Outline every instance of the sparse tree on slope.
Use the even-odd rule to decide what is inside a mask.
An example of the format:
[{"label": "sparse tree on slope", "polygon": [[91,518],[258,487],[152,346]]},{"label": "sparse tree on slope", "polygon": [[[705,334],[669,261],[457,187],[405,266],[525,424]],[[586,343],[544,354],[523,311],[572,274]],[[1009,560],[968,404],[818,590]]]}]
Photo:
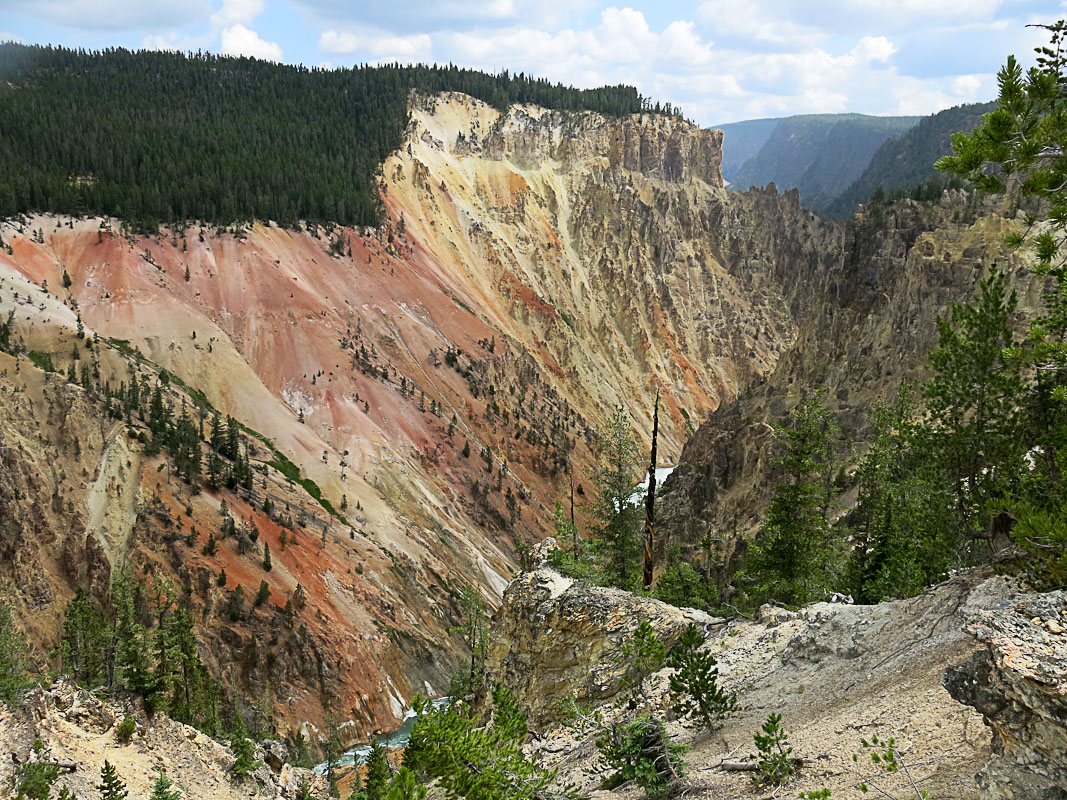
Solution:
[{"label": "sparse tree on slope", "polygon": [[29,684],[25,668],[25,644],[22,638],[15,630],[11,610],[6,604],[0,602],[0,701],[14,706],[21,701],[23,691]]},{"label": "sparse tree on slope", "polygon": [[1062,472],[1067,445],[1067,190],[1067,19],[1043,26],[1050,34],[1049,45],[1038,48],[1037,64],[1025,73],[1013,55],[997,75],[1000,89],[997,107],[972,133],[953,135],[953,154],[938,161],[937,168],[966,177],[976,187],[987,192],[1005,192],[1014,206],[1028,207],[1024,214],[1025,231],[1008,235],[1007,245],[1030,248],[1037,257],[1036,273],[1050,277],[1052,286],[1045,294],[1045,312],[1033,321],[1025,341],[1008,349],[1005,354],[1029,380],[1022,404],[1025,442],[1033,460],[1012,510],[1019,522],[1011,535],[1031,556],[1036,581],[1046,587],[1067,586],[1067,527],[1062,521],[1067,515]]},{"label": "sparse tree on slope", "polygon": [[836,558],[829,520],[840,446],[840,428],[832,413],[823,407],[822,391],[809,393],[791,415],[789,424],[775,429],[786,452],[775,462],[784,469],[786,481],[777,487],[762,527],[751,547],[748,569],[756,583],[755,596],[794,605],[810,602],[828,592]]},{"label": "sparse tree on slope", "polygon": [[149,800],[181,800],[181,794],[177,791],[172,789],[173,783],[161,770],[153,785],[152,795],[151,793]]},{"label": "sparse tree on slope", "polygon": [[106,759],[101,772],[101,782],[95,787],[100,794],[101,800],[126,800],[128,793],[126,785],[119,777],[115,769]]},{"label": "sparse tree on slope", "polygon": [[640,526],[640,510],[633,498],[641,466],[638,446],[631,427],[628,415],[622,407],[618,407],[600,438],[601,464],[593,475],[597,493],[590,511],[600,524],[593,544],[600,559],[604,579],[608,584],[629,590],[639,589],[642,575],[643,547]]}]

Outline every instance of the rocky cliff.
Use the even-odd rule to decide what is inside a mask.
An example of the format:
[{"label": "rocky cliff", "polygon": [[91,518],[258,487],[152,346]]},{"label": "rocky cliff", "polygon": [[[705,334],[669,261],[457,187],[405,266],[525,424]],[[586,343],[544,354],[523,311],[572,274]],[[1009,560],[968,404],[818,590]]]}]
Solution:
[{"label": "rocky cliff", "polygon": [[[509,585],[493,621],[487,654],[486,677],[487,685],[503,684],[520,697],[534,730],[541,730],[561,718],[560,700],[571,697],[580,704],[599,704],[618,695],[628,674],[625,648],[640,623],[649,622],[659,640],[670,647],[690,622],[706,629],[723,622],[694,609],[679,609],[662,602],[612,588],[589,585],[561,574],[542,562],[538,568],[518,575]],[[540,545],[540,556],[557,545],[552,538]]]},{"label": "rocky cliff", "polygon": [[[686,541],[748,525],[760,508],[766,422],[784,414],[806,385],[827,385],[846,420],[910,370],[933,333],[932,314],[970,292],[1004,227],[963,195],[949,195],[941,206],[900,206],[888,217],[847,226],[823,222],[801,207],[796,192],[727,193],[722,188],[720,134],[649,114],[616,119],[515,105],[505,113],[463,95],[414,96],[404,143],[381,167],[384,223],[377,229],[281,229],[267,222],[218,230],[196,225],[145,237],[116,220],[39,217],[0,224],[0,315],[11,318],[20,354],[0,354],[1,580],[44,663],[65,604],[80,583],[101,597],[117,567],[168,579],[194,604],[205,658],[236,695],[273,700],[280,732],[295,732],[333,708],[353,739],[396,725],[414,692],[439,694],[464,648],[455,635],[462,586],[476,586],[495,607],[513,571],[513,543],[550,533],[552,507],[574,481],[580,503],[594,455],[595,429],[618,404],[647,437],[653,397],[662,395],[660,453],[671,463],[701,419],[714,414],[686,447],[663,513],[665,531]],[[255,477],[248,488],[214,489],[182,480],[165,456],[147,451],[145,425],[115,415],[110,394],[134,377],[148,387],[165,380],[165,401],[208,427],[214,410],[239,421]],[[236,585],[252,598],[265,580],[271,599],[232,622],[221,610]],[[291,630],[278,626],[298,585],[308,602]],[[221,527],[229,515],[250,535],[226,538]],[[275,568],[262,567],[268,544]]]},{"label": "rocky cliff", "polygon": [[1061,591],[1048,594],[1018,596],[970,616],[967,628],[984,647],[966,661],[947,670],[944,684],[955,699],[978,710],[992,731],[992,756],[976,777],[983,800],[1060,800],[1067,797],[1067,658],[1067,593]]},{"label": "rocky cliff", "polygon": [[[860,782],[894,797],[914,796],[917,791],[956,800],[977,800],[980,795],[972,774],[989,758],[989,739],[975,711],[955,701],[942,685],[945,668],[969,657],[976,647],[967,630],[968,620],[1005,601],[1013,589],[1010,582],[986,569],[963,573],[917,597],[870,606],[822,603],[792,611],[766,606],[756,620],[724,619],[704,627],[708,647],[718,660],[719,685],[735,694],[740,708],[715,735],[694,731],[666,715],[668,669],[647,682],[651,705],[666,717],[671,736],[692,748],[686,753],[688,796],[704,798],[764,798],[768,790],[753,788],[750,775],[735,768],[754,752],[752,735],[771,712],[779,713],[794,755],[807,760],[797,775],[778,791],[778,797],[830,788],[833,797],[861,797]],[[618,646],[627,641],[638,620],[647,616],[665,637],[689,613],[640,598],[568,581],[544,568],[520,576],[508,590],[492,629],[492,676],[518,692],[539,722],[546,722],[542,713],[568,694],[578,693],[610,719],[617,713],[600,676],[618,676],[627,666]],[[611,790],[600,789],[596,778],[597,752],[589,733],[538,723],[532,749],[595,798],[638,798],[641,791],[630,784]],[[893,736],[911,775],[880,773],[860,742]],[[613,611],[602,608],[610,595]]]},{"label": "rocky cliff", "polygon": [[[414,99],[405,144],[382,166],[381,191],[387,215],[380,229],[284,229],[261,223],[217,230],[197,225],[145,237],[116,220],[39,217],[0,224],[0,314],[14,325],[15,354],[0,354],[3,554],[0,577],[43,664],[74,586],[87,583],[100,598],[118,567],[168,580],[194,603],[205,658],[236,695],[273,698],[281,732],[293,732],[333,707],[352,738],[395,725],[414,692],[440,693],[463,648],[450,632],[460,619],[459,589],[472,584],[495,606],[511,574],[513,538],[541,537],[572,473],[579,495],[592,460],[593,431],[617,403],[624,405],[644,432],[657,389],[663,396],[660,451],[671,460],[703,414],[772,369],[797,336],[796,310],[784,301],[791,275],[816,274],[835,259],[840,232],[773,191],[727,197],[719,175],[720,137],[682,122],[647,115],[616,119],[515,106],[504,114],[460,94]],[[176,416],[187,409],[206,436],[214,410],[239,421],[255,476],[248,489],[213,489],[184,481],[165,456],[147,451],[145,425],[115,416],[112,393],[133,379],[151,388],[159,380]],[[231,622],[221,609],[236,585],[251,599],[265,580],[271,599]],[[277,625],[298,585],[309,599],[291,632]],[[229,515],[250,535],[225,538],[221,525]],[[275,569],[261,565],[269,544]]]},{"label": "rocky cliff", "polygon": [[1019,320],[1041,305],[1042,282],[1031,275],[1026,254],[1004,248],[1004,236],[1019,224],[1006,218],[997,200],[982,201],[972,193],[946,192],[939,203],[917,203],[906,200],[888,206],[869,208],[841,228],[839,258],[823,267],[793,273],[787,300],[797,327],[796,340],[770,373],[712,412],[683,450],[678,466],[665,485],[660,524],[667,537],[692,545],[708,534],[727,542],[722,558],[729,560],[739,536],[755,531],[774,484],[772,424],[782,423],[808,390],[826,390],[825,405],[834,411],[847,436],[863,442],[870,410],[880,398],[892,398],[903,380],[923,377],[928,353],[937,343],[936,317],[948,315],[951,302],[970,299],[989,264],[997,262],[1019,293]]}]

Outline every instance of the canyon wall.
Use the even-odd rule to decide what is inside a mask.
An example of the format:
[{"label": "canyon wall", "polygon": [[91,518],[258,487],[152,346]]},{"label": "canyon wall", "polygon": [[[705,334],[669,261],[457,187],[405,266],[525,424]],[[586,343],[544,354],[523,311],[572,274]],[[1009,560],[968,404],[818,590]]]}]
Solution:
[{"label": "canyon wall", "polygon": [[[773,368],[795,341],[798,321],[786,299],[789,275],[819,273],[838,257],[840,232],[773,191],[727,197],[719,174],[721,136],[677,120],[646,115],[615,119],[515,105],[505,114],[460,94],[415,98],[404,145],[382,166],[383,225],[375,229],[282,229],[265,222],[219,230],[198,225],[143,236],[117,220],[37,217],[0,224],[0,313],[11,318],[22,354],[0,354],[0,453],[6,466],[0,479],[1,584],[35,645],[38,664],[57,641],[62,611],[78,584],[102,598],[114,573],[125,566],[171,584],[195,609],[204,658],[233,693],[274,706],[280,733],[291,732],[333,710],[352,739],[395,725],[414,692],[441,694],[464,648],[456,635],[463,586],[474,586],[493,607],[512,574],[514,541],[536,541],[550,531],[552,508],[574,482],[580,504],[594,457],[595,428],[620,404],[647,437],[654,395],[662,394],[660,453],[672,462],[699,419]],[[133,380],[160,383],[176,417],[186,409],[206,437],[214,410],[243,424],[254,475],[249,488],[213,489],[181,480],[168,459],[147,449],[144,425],[115,413],[107,392]],[[265,580],[270,598],[233,621],[222,610],[237,585],[251,598]],[[308,599],[290,628],[283,609],[299,587]],[[226,538],[222,522],[235,518],[243,535]],[[274,569],[262,565],[269,544]]]}]

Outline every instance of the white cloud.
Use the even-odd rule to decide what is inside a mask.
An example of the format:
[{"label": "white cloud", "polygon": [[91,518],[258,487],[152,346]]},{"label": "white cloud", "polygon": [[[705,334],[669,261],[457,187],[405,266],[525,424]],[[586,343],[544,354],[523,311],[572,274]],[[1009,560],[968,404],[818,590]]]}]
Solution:
[{"label": "white cloud", "polygon": [[220,29],[229,27],[238,24],[248,24],[263,11],[263,0],[223,0],[222,6],[211,16],[211,24]]},{"label": "white cloud", "polygon": [[228,55],[238,55],[254,57],[263,60],[281,62],[282,58],[282,48],[276,43],[263,40],[257,33],[241,24],[236,24],[223,30],[221,34],[221,53]]},{"label": "white cloud", "polygon": [[792,21],[788,18],[788,10],[776,8],[774,0],[751,0],[742,8],[738,6],[737,0],[705,0],[698,8],[697,15],[700,20],[718,34],[743,38],[790,48],[812,46],[826,40],[827,34],[823,31],[802,22]]},{"label": "white cloud", "polygon": [[7,32],[0,32],[0,42],[13,42],[22,43],[25,41],[20,37],[15,35]]},{"label": "white cloud", "polygon": [[542,29],[554,29],[566,24],[569,19],[599,4],[596,0],[405,0],[401,2],[353,2],[349,0],[289,0],[304,11],[323,28],[329,27],[346,29],[350,26],[362,26],[389,30],[395,35],[467,30],[478,27],[500,28],[527,24]]},{"label": "white cloud", "polygon": [[369,55],[379,59],[414,60],[428,55],[432,44],[430,36],[423,34],[415,34],[407,36],[395,36],[376,31],[362,31],[358,32],[330,30],[321,33],[317,48],[323,53],[350,55]]},{"label": "white cloud", "polygon": [[897,49],[885,36],[864,36],[849,55],[861,62],[868,61],[877,61],[885,63]]},{"label": "white cloud", "polygon": [[951,81],[950,86],[953,93],[958,96],[969,98],[977,98],[983,90],[989,87],[992,83],[993,75],[980,75],[972,74],[958,76]]}]

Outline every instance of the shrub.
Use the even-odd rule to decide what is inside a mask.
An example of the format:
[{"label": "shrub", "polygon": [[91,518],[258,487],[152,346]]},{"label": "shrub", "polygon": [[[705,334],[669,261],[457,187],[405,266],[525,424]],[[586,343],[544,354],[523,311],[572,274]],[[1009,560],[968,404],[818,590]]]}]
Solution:
[{"label": "shrub", "polygon": [[[895,738],[881,739],[877,736],[873,736],[870,741],[864,739],[860,740],[862,746],[874,765],[883,773],[890,775],[903,771],[909,789],[908,796],[914,795],[921,800],[925,800],[928,796],[927,791],[920,789],[917,781],[913,776],[903,760],[895,742]],[[872,787],[883,797],[893,797],[884,788],[880,786],[871,778],[867,778],[859,783],[858,788],[866,794]],[[859,753],[853,753],[853,761],[858,763],[861,757]]]},{"label": "shrub", "polygon": [[791,756],[792,749],[780,724],[782,718],[780,714],[771,713],[761,728],[762,733],[754,733],[754,739],[759,755],[754,757],[757,763],[757,771],[753,778],[753,783],[758,786],[770,784],[779,785],[785,782],[795,771],[799,762]]},{"label": "shrub", "polygon": [[51,792],[51,786],[59,776],[59,767],[53,764],[31,762],[18,765],[13,780],[16,800],[48,800]]},{"label": "shrub", "polygon": [[596,740],[596,745],[604,761],[615,772],[604,781],[604,788],[613,788],[632,779],[643,788],[648,797],[662,797],[668,794],[672,783],[682,779],[684,764],[680,755],[686,748],[672,742],[663,722],[647,715],[633,720],[604,727]]},{"label": "shrub", "polygon": [[119,724],[116,729],[116,735],[119,740],[124,743],[129,743],[136,731],[136,724],[134,719],[131,714],[127,713]]}]

